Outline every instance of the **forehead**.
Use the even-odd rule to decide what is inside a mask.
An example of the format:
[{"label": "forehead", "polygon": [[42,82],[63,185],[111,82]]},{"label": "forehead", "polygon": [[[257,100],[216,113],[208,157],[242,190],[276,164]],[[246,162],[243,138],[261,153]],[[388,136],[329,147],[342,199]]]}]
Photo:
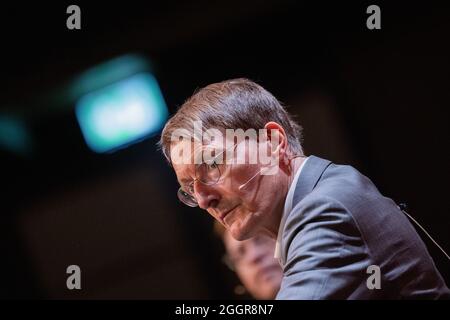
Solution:
[{"label": "forehead", "polygon": [[213,143],[203,144],[199,142],[193,141],[183,140],[171,144],[170,151],[171,152],[170,157],[171,161],[179,182],[183,184],[183,183],[191,181],[195,175],[195,169],[196,165],[201,163],[203,158],[203,152],[207,149],[212,149],[216,150],[220,149],[222,144],[218,143]]},{"label": "forehead", "polygon": [[200,158],[204,150],[219,150],[223,149],[226,145],[226,141],[220,141],[204,142],[183,140],[181,141],[171,143],[170,148],[170,158],[172,163],[181,164],[179,163],[187,164],[191,164],[195,159]]},{"label": "forehead", "polygon": [[195,178],[195,168],[191,165],[178,164],[174,164],[173,167],[179,183],[182,186],[186,185],[192,182]]}]

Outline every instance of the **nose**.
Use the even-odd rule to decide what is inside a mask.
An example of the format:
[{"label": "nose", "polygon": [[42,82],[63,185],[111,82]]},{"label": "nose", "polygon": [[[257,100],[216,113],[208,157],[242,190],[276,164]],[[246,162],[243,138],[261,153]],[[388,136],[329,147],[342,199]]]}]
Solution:
[{"label": "nose", "polygon": [[218,204],[220,198],[219,195],[212,186],[205,185],[198,181],[197,180],[194,184],[194,193],[197,201],[200,208],[206,210],[210,208],[215,208]]}]

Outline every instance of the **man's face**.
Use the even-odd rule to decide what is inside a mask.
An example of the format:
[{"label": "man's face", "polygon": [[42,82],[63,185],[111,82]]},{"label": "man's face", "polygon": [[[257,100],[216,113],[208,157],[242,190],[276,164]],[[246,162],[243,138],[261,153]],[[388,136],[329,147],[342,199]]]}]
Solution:
[{"label": "man's face", "polygon": [[280,287],[283,274],[282,269],[278,262],[274,257],[275,244],[275,240],[266,236],[257,236],[244,241],[237,241],[231,237],[229,233],[225,231],[224,238],[224,242],[227,252],[228,257],[242,283],[252,296],[258,299],[274,299]]},{"label": "man's face", "polygon": [[[192,185],[191,192],[201,208],[206,210],[211,215],[225,226],[236,240],[248,239],[258,233],[267,232],[266,228],[270,223],[270,217],[275,211],[280,209],[283,193],[277,190],[279,175],[264,175],[258,174],[262,168],[267,168],[267,165],[245,163],[241,164],[226,164],[226,152],[224,152],[223,162],[218,164],[212,164],[213,169],[217,167],[220,171],[220,178],[217,183],[210,185],[205,184],[197,180]],[[177,178],[184,191],[189,191],[188,185],[198,176],[199,166],[194,163],[194,157],[198,156],[199,150],[195,150],[194,143],[187,141],[182,141],[175,144],[181,148],[192,148],[193,152],[191,161],[185,161],[180,164],[173,164]],[[240,152],[238,156],[245,156],[249,160],[249,148],[239,148]],[[225,146],[222,150],[230,149],[230,144],[224,144]],[[200,152],[211,145],[200,147]],[[216,155],[220,153],[220,149],[216,149]],[[180,144],[190,144],[184,146]]]}]

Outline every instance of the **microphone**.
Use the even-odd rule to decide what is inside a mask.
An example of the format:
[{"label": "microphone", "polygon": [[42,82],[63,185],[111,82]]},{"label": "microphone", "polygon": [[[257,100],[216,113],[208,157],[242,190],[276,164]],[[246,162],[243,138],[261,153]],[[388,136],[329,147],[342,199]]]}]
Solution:
[{"label": "microphone", "polygon": [[274,164],[276,165],[273,165],[266,167],[261,168],[259,171],[243,184],[242,184],[237,188],[240,190],[241,190],[252,180],[263,172],[263,170],[267,170],[272,167],[276,166],[278,164]]},{"label": "microphone", "polygon": [[450,260],[450,256],[438,243],[427,231],[424,227],[409,214],[406,212],[407,208],[407,204],[405,203],[400,203],[396,205],[403,213],[421,229],[428,237],[439,250],[445,255],[448,260]]}]

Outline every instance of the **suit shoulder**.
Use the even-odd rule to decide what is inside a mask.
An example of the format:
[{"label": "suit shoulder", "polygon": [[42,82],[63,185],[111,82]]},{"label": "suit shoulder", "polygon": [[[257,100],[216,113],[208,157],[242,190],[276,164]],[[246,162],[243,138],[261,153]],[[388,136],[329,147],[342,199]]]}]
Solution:
[{"label": "suit shoulder", "polygon": [[334,200],[351,211],[355,206],[359,206],[363,203],[379,202],[381,198],[385,199],[371,180],[356,169],[348,165],[341,165],[331,164],[324,172],[321,178],[311,192],[304,198],[302,202],[317,201],[318,198],[328,198],[328,201]]}]

